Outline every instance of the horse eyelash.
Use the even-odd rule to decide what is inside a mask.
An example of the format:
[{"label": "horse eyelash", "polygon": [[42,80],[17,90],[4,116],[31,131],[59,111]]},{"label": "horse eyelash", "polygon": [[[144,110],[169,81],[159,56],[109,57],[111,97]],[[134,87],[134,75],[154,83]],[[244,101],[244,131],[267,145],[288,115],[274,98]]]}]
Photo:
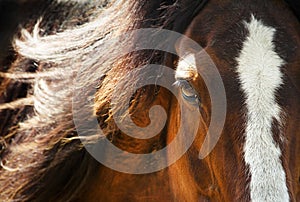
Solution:
[{"label": "horse eyelash", "polygon": [[186,81],[187,82],[189,81],[183,80],[178,80],[174,82],[173,85],[174,86],[179,87],[177,88],[183,87],[184,84],[182,83]]},{"label": "horse eyelash", "polygon": [[181,88],[185,87],[186,83],[195,91],[195,94],[197,97],[199,105],[201,103],[201,99],[197,92],[194,88],[192,84],[191,86],[191,83],[187,80],[181,79],[183,80],[178,80],[172,84],[174,85],[172,86],[176,86],[177,88]]},{"label": "horse eyelash", "polygon": [[193,87],[188,80],[178,80],[174,82],[173,85],[174,86],[179,87],[177,88],[184,87],[186,81],[186,83],[187,83],[194,89]]}]

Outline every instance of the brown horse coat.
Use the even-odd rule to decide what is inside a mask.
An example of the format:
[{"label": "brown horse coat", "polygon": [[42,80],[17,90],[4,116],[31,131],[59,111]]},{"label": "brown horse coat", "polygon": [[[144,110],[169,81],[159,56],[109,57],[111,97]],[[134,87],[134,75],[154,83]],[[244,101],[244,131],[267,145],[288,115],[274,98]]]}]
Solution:
[{"label": "brown horse coat", "polygon": [[[296,201],[300,200],[300,136],[299,132],[300,112],[300,28],[299,23],[286,4],[282,1],[226,1],[212,0],[208,2],[187,0],[169,1],[139,1],[115,1],[109,4],[106,9],[96,12],[87,23],[52,35],[43,34],[39,22],[28,32],[24,30],[14,41],[14,46],[17,56],[5,73],[1,73],[0,99],[5,104],[1,105],[1,140],[0,200],[7,201],[141,201],[251,201],[257,201],[261,197],[266,201],[276,199]],[[179,102],[167,89],[154,86],[148,86],[137,91],[133,96],[130,112],[134,122],[140,127],[148,125],[150,121],[148,115],[151,106],[162,105],[168,113],[168,120],[164,129],[156,136],[147,140],[135,139],[123,133],[117,128],[111,115],[109,103],[115,86],[121,80],[127,81],[128,88],[142,77],[125,77],[129,71],[145,64],[154,63],[162,63],[175,69],[179,64],[181,59],[169,54],[153,50],[147,50],[129,54],[121,58],[106,60],[109,56],[119,53],[118,47],[108,44],[104,46],[96,45],[114,35],[128,30],[146,27],[156,27],[168,29],[184,34],[200,44],[216,64],[224,83],[227,101],[227,115],[223,132],[215,148],[206,158],[199,160],[198,153],[206,134],[210,119],[211,108],[209,95],[201,76],[191,84],[201,98],[201,115],[200,126],[194,143],[185,155],[171,166],[155,173],[140,175],[125,174],[110,169],[100,164],[87,153],[78,138],[72,118],[72,90],[74,76],[82,66],[93,69],[101,69],[105,74],[97,77],[97,92],[95,97],[94,112],[108,139],[119,148],[132,153],[150,153],[160,150],[172,141],[179,127],[179,119],[189,118],[189,114],[180,114]],[[275,85],[269,85],[266,74],[254,83],[255,88],[249,87],[247,77],[244,77],[243,64],[251,64],[251,58],[244,63],[252,38],[265,29],[262,36],[270,45],[265,47],[263,40],[254,41],[258,46],[278,62],[274,65],[266,59],[261,63],[280,71],[282,77],[271,74]],[[251,133],[256,127],[249,127],[260,118],[269,118],[268,113],[274,111],[252,107],[252,89],[259,89],[264,86],[268,87],[263,89],[259,95],[255,94],[258,104],[268,101],[265,91],[274,87],[270,106],[280,107],[281,116],[270,115],[272,123],[257,126],[267,131],[261,139],[254,135],[256,142],[251,142]],[[264,151],[274,147],[279,156],[258,155],[260,150],[248,150],[256,145],[264,146],[265,136],[274,141]],[[193,52],[195,59],[195,66],[206,74],[205,61],[199,60],[199,53]],[[100,141],[104,137],[94,134],[90,139],[90,144]],[[185,41],[181,40],[177,45],[177,51],[185,51]],[[247,75],[256,77],[254,67]],[[257,176],[265,177],[264,181],[255,181]],[[133,164],[140,165],[133,159],[127,159]],[[89,85],[91,81],[83,81],[82,85]],[[267,180],[279,178],[274,183]],[[192,120],[188,120],[188,124],[193,124]],[[269,160],[276,163],[270,165]]]}]

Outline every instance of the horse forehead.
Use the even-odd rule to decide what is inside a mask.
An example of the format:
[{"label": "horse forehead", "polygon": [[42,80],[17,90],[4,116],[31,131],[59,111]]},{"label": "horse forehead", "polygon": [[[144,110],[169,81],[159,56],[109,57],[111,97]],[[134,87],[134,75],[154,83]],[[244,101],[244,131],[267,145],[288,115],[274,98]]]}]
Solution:
[{"label": "horse forehead", "polygon": [[[232,27],[230,27],[231,23],[227,24],[228,28],[227,32],[222,31],[216,31],[213,36],[207,32],[203,31],[201,20],[203,18],[195,18],[193,22],[187,27],[186,35],[191,38],[204,47],[221,72],[224,68],[227,72],[234,72],[235,77],[231,77],[230,82],[235,83],[236,88],[228,88],[229,95],[242,93],[243,95],[240,100],[233,100],[245,104],[243,113],[246,117],[244,135],[246,140],[244,150],[244,156],[245,162],[249,167],[252,178],[250,181],[251,197],[254,201],[258,201],[269,195],[275,196],[279,198],[283,201],[289,201],[285,172],[281,158],[281,151],[273,137],[273,120],[281,122],[280,115],[283,111],[277,102],[278,90],[283,85],[282,74],[281,70],[285,62],[277,51],[275,42],[277,30],[260,19],[249,15],[248,18],[241,19]],[[197,61],[194,57],[198,55],[194,53],[185,53],[189,55],[178,62],[176,75],[185,75],[187,78],[192,67],[184,60]],[[186,45],[186,40],[182,40],[179,45],[187,50]],[[275,163],[272,165],[268,164],[270,160]],[[281,191],[275,193],[274,188]],[[261,168],[267,172],[260,172]],[[262,153],[266,154],[263,157]]]}]

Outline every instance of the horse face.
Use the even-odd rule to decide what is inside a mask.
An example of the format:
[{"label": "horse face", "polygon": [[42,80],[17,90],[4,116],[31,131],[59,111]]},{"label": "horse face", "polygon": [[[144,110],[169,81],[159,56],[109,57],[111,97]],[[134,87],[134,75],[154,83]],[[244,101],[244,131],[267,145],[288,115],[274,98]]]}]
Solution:
[{"label": "horse face", "polygon": [[[250,14],[246,17],[242,15],[226,14],[226,19],[223,15],[216,16],[211,22],[212,11],[208,5],[190,24],[185,34],[203,47],[200,51],[191,46],[183,38],[177,45],[176,50],[185,57],[179,59],[176,70],[176,79],[180,83],[182,103],[193,110],[198,109],[201,115],[199,119],[191,121],[185,112],[180,113],[179,104],[174,102],[173,107],[177,109],[171,112],[171,123],[179,123],[181,119],[187,120],[182,132],[187,136],[190,127],[199,122],[196,138],[190,149],[180,160],[170,167],[171,180],[176,197],[182,200],[195,201],[199,200],[222,201],[268,201],[276,198],[285,201],[295,197],[293,191],[299,187],[298,174],[291,174],[298,168],[288,166],[286,157],[287,138],[294,138],[294,131],[297,126],[292,123],[298,115],[294,115],[287,120],[281,119],[279,113],[290,113],[281,109],[286,107],[286,102],[280,103],[276,98],[283,95],[279,88],[284,88],[281,78],[287,75],[282,74],[282,68],[287,68],[283,71],[293,72],[295,67],[292,63],[285,66],[281,55],[276,51],[281,45],[272,42],[277,39],[276,30],[264,22],[270,19],[258,19]],[[215,134],[207,134],[212,114],[213,107],[206,82],[204,82],[203,75],[212,77],[210,82],[214,82],[214,76],[208,67],[209,62],[206,56],[207,53],[220,73],[226,91],[227,111],[225,124],[221,135],[216,145],[209,155],[203,159],[199,159],[199,153],[206,137]],[[293,148],[289,154],[293,162],[297,161],[294,152],[297,146],[287,143]],[[281,120],[293,125],[288,129],[283,125],[279,127]],[[169,142],[174,138],[174,131],[168,131]],[[188,60],[191,65],[187,65],[183,60]],[[295,89],[289,93],[298,94]],[[290,58],[286,60],[292,61],[296,58]],[[285,86],[294,84],[287,82]],[[292,39],[293,33],[288,34]],[[281,190],[276,194],[275,189]],[[286,95],[286,100],[291,99]],[[265,54],[265,58],[260,57]],[[281,112],[275,110],[279,108]],[[260,119],[269,121],[259,121]]]}]

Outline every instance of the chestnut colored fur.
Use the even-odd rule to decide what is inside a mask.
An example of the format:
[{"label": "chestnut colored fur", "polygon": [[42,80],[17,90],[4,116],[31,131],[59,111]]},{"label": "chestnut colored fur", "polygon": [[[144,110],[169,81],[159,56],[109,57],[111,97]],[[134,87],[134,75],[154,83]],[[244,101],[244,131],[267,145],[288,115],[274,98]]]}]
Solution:
[{"label": "chestnut colored fur", "polygon": [[[244,97],[237,80],[237,76],[233,68],[236,64],[235,60],[248,33],[242,25],[253,14],[278,30],[275,43],[277,52],[287,62],[283,70],[285,77],[284,85],[278,96],[278,102],[286,114],[283,132],[287,140],[280,144],[279,136],[274,133],[274,138],[281,148],[283,165],[287,176],[287,183],[291,200],[295,201],[300,200],[300,64],[300,24],[284,1],[246,0],[242,1],[216,0],[207,1],[181,0],[125,0],[100,3],[106,6],[97,5],[89,7],[80,20],[74,17],[65,24],[60,21],[46,24],[47,18],[38,18],[35,25],[30,24],[14,37],[13,44],[16,57],[11,57],[4,61],[0,74],[0,131],[0,201],[235,201],[250,201],[248,170],[243,158],[245,111],[243,104]],[[78,73],[79,68],[100,69],[105,73],[95,80],[83,80],[81,85],[92,85],[97,82],[98,91],[95,97],[94,112],[102,128],[106,133],[104,138],[95,134],[88,139],[89,145],[107,138],[121,149],[136,153],[151,153],[164,147],[171,142],[179,127],[180,113],[178,101],[166,89],[156,86],[148,86],[137,91],[133,98],[129,109],[135,123],[139,126],[145,126],[149,123],[148,112],[152,105],[162,105],[168,113],[168,122],[160,134],[147,140],[136,140],[122,133],[116,126],[111,115],[109,104],[116,82],[126,80],[125,89],[141,78],[137,77],[129,78],[125,75],[131,70],[145,64],[162,63],[174,68],[178,58],[169,54],[153,50],[139,51],[120,58],[112,57],[122,54],[115,44],[98,45],[117,34],[129,30],[148,27],[156,27],[168,29],[185,34],[200,44],[211,57],[219,70],[226,89],[228,106],[225,127],[219,142],[209,156],[202,160],[198,159],[198,153],[208,126],[210,111],[210,98],[201,78],[195,85],[203,103],[203,115],[197,137],[192,146],[182,158],[168,168],[155,173],[142,175],[133,175],[116,172],[100,164],[87,153],[78,138],[72,118],[72,95],[73,77]],[[34,101],[41,103],[42,108],[33,105]],[[137,164],[132,158],[127,160]]]}]

